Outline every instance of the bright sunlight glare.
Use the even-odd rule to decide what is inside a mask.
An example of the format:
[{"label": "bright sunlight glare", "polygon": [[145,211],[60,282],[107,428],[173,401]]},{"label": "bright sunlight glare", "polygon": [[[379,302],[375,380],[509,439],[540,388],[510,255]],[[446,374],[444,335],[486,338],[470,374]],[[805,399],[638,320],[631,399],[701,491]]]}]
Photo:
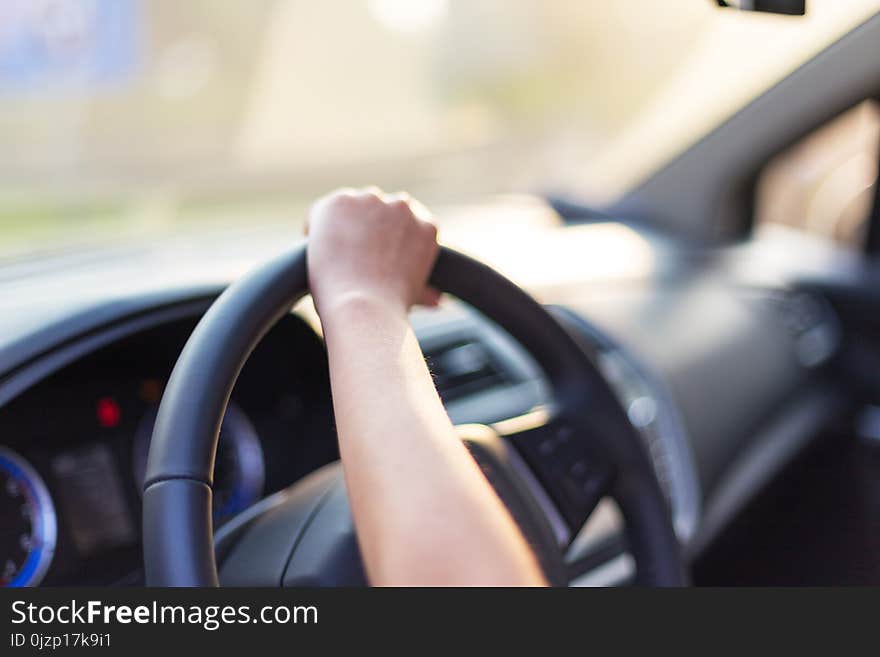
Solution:
[{"label": "bright sunlight glare", "polygon": [[435,27],[444,19],[448,6],[448,0],[369,0],[368,7],[375,20],[391,31],[409,34],[423,32]]}]

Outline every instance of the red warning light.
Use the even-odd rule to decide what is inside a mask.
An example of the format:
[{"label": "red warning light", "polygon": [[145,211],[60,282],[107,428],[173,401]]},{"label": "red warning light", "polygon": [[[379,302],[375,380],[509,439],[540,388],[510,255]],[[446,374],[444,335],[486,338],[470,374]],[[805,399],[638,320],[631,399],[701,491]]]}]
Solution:
[{"label": "red warning light", "polygon": [[120,423],[121,417],[121,410],[117,401],[111,397],[103,397],[98,400],[96,406],[96,417],[99,425],[105,428],[114,428]]}]

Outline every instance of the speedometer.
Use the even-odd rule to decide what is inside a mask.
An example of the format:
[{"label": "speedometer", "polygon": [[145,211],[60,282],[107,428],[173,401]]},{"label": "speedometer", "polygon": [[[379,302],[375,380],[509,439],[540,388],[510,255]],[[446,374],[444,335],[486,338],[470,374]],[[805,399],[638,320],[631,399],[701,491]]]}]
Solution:
[{"label": "speedometer", "polygon": [[57,524],[54,506],[48,491],[41,478],[23,458],[7,448],[0,446],[0,585],[13,587],[30,586],[39,583],[51,563],[56,544]]},{"label": "speedometer", "polygon": [[[216,523],[221,523],[259,500],[264,488],[265,466],[261,443],[254,428],[242,410],[230,401],[221,426],[215,463],[213,482],[213,515]],[[151,409],[140,423],[134,443],[134,471],[137,483],[143,484],[145,474],[150,442],[157,415],[157,409]]]}]

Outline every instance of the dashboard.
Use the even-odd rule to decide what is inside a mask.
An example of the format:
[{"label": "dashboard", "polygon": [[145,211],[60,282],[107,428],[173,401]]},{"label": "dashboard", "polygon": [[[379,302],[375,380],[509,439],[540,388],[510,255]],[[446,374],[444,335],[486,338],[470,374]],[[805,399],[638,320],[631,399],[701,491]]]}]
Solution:
[{"label": "dashboard", "polygon": [[[274,234],[265,239],[233,239],[207,245],[205,254],[189,244],[178,258],[173,246],[39,267],[37,272],[0,269],[0,312],[10,319],[0,325],[0,580],[3,585],[142,585],[140,491],[155,411],[176,358],[198,320],[227,282],[284,243]],[[823,297],[780,280],[756,281],[730,275],[744,260],[709,264],[670,253],[667,243],[647,241],[654,269],[614,280],[558,271],[548,285],[521,284],[539,297],[592,355],[641,436],[672,511],[675,529],[689,559],[705,549],[739,510],[834,416],[843,403],[840,388],[824,374],[841,341],[841,326]],[[241,372],[222,428],[215,470],[214,523],[218,528],[246,508],[337,458],[326,354],[312,311],[298,307],[269,332]],[[548,400],[543,376],[527,354],[495,325],[455,300],[446,300],[439,311],[416,311],[411,319],[452,422],[496,424],[541,408]],[[619,509],[607,498],[583,527],[557,530],[574,586],[625,583],[633,574]],[[570,253],[604,250],[602,227],[558,230]],[[523,243],[531,259],[556,258],[559,244],[536,239]],[[553,498],[542,501],[549,516],[559,512]],[[189,263],[170,272],[168,261]]]}]

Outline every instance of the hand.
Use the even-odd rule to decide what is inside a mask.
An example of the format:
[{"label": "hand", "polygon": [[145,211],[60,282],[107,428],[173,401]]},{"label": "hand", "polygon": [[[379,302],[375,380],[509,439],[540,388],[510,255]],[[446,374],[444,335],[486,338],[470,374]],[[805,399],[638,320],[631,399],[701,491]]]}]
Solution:
[{"label": "hand", "polygon": [[375,187],[364,190],[340,189],[316,201],[310,210],[306,231],[309,235],[308,254],[308,270],[312,295],[322,320],[352,300],[375,302],[405,313],[415,304],[434,306],[439,302],[439,292],[425,285],[438,253],[436,226],[431,223],[426,208],[404,193],[386,195]]}]

